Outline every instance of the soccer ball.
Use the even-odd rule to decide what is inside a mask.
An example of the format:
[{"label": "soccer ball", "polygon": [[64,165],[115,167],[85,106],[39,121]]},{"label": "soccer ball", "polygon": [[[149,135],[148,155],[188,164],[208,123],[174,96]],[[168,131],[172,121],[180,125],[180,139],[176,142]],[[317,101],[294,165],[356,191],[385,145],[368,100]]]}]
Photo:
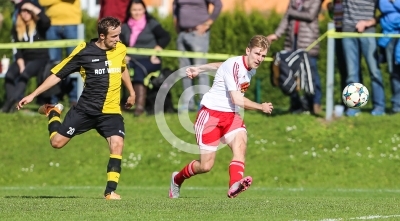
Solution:
[{"label": "soccer ball", "polygon": [[368,101],[369,97],[369,92],[368,90],[363,84],[359,83],[349,83],[344,89],[342,93],[342,98],[343,102],[347,107],[352,108],[360,108],[366,105]]}]

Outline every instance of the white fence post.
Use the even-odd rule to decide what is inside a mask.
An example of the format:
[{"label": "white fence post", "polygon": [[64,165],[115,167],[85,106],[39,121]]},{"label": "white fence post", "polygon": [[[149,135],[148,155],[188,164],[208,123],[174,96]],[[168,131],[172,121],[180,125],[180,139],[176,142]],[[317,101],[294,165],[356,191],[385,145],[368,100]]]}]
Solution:
[{"label": "white fence post", "polygon": [[[330,38],[328,34],[327,45],[327,59],[326,74],[327,72],[326,81],[326,120],[328,121],[332,120],[333,115],[334,103],[334,78],[335,48],[335,40],[334,38]],[[329,22],[331,23],[328,23],[328,31],[329,31],[335,28],[333,22]],[[337,46],[341,47],[341,44]]]},{"label": "white fence post", "polygon": [[[71,78],[76,78],[77,80],[77,98],[78,100],[81,95],[83,90],[83,81],[81,76],[79,72],[78,72],[70,75]],[[82,40],[83,42],[85,38],[84,37],[85,29],[84,24],[79,24],[78,27],[78,34],[77,38]]]}]

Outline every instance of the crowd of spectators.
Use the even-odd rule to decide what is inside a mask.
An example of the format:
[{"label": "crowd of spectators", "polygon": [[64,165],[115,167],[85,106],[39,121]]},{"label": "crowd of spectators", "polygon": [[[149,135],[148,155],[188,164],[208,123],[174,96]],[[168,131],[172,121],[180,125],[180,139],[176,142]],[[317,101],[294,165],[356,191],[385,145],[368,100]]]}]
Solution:
[{"label": "crowd of spectators", "polygon": [[[335,52],[341,80],[341,87],[354,82],[362,83],[364,74],[361,70],[361,58],[364,57],[368,66],[369,76],[371,80],[371,99],[373,106],[371,113],[374,117],[386,114],[384,87],[378,50],[383,48],[385,60],[388,64],[392,94],[390,113],[400,113],[400,45],[398,38],[368,38],[351,38],[335,39],[336,43]],[[63,39],[77,39],[78,25],[82,22],[81,1],[77,0],[66,1],[60,0],[12,0],[15,7],[12,15],[13,25],[11,36],[14,42],[30,42]],[[327,6],[335,25],[336,31],[341,32],[376,33],[376,25],[380,25],[383,33],[396,34],[400,33],[400,1],[388,0],[332,0]],[[101,0],[99,19],[108,16],[118,17],[122,23],[121,41],[129,47],[146,48],[162,50],[170,43],[170,35],[155,18],[150,15],[143,0]],[[178,34],[176,49],[182,51],[208,52],[212,25],[222,10],[222,0],[174,0],[172,4],[175,30]],[[306,48],[319,37],[319,16],[323,0],[290,0],[288,8],[274,33],[265,33],[271,42],[285,36],[285,43],[281,48],[290,51]],[[68,47],[64,53],[60,47],[50,49],[17,49],[5,79],[6,101],[1,110],[5,112],[12,112],[12,106],[24,94],[27,80],[45,71],[44,67],[53,67],[74,49]],[[143,81],[150,73],[160,71],[162,67],[162,58],[155,56],[145,56],[130,54],[125,57],[132,74],[132,80],[136,94],[135,117],[145,113],[145,107],[147,88]],[[319,50],[318,44],[309,51],[315,94],[303,96],[297,92],[290,95],[290,112],[294,114],[309,112],[318,116],[322,111],[321,100],[323,94],[317,65]],[[66,94],[69,98],[70,106],[78,101],[76,79],[66,79],[59,87],[58,92],[42,101],[55,103]],[[187,93],[179,107],[183,111],[197,111],[202,95],[207,91],[200,91],[199,101],[194,99],[193,93]],[[208,62],[204,59],[179,58],[180,67],[203,64]],[[204,74],[199,78],[198,85],[210,86],[209,75]],[[190,89],[194,82],[186,77],[182,81],[184,90]],[[348,109],[345,113],[350,117],[359,115],[360,111],[356,109]],[[3,19],[0,13],[0,27]]]}]

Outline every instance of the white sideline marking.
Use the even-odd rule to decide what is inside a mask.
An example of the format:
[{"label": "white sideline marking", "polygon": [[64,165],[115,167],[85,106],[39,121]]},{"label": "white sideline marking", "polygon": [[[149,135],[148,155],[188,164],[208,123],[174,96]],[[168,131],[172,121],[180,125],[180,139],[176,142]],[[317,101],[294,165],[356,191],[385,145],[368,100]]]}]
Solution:
[{"label": "white sideline marking", "polygon": [[[391,218],[400,217],[400,215],[371,215],[369,216],[365,216],[359,217],[347,218],[350,220],[365,220],[380,219],[384,219]],[[335,218],[333,219],[324,219],[319,221],[341,221],[345,219],[341,218]]]}]

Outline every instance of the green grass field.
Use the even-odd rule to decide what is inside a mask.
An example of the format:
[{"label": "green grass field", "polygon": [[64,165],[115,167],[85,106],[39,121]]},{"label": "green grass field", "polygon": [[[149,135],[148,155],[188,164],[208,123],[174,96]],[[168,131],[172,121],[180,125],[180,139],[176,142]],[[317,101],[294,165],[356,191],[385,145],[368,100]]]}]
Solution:
[{"label": "green grass field", "polygon": [[[366,112],[356,118],[344,118],[328,123],[308,115],[287,115],[277,110],[275,114],[267,117],[256,113],[246,112],[245,119],[249,137],[246,167],[246,175],[251,175],[254,180],[252,187],[237,198],[232,200],[226,197],[228,178],[227,170],[231,155],[228,148],[223,148],[217,152],[217,162],[210,173],[194,177],[186,181],[182,188],[181,199],[172,200],[167,197],[170,174],[199,156],[181,151],[173,146],[162,136],[153,117],[135,118],[125,112],[126,136],[121,178],[117,192],[124,198],[120,201],[104,201],[102,194],[106,179],[105,171],[109,153],[104,139],[92,131],[74,138],[67,146],[60,150],[52,149],[48,142],[47,121],[41,116],[27,112],[9,115],[0,113],[0,138],[1,142],[0,181],[0,220],[229,220],[400,220],[400,115],[373,117]],[[184,142],[194,143],[194,135],[187,131],[181,126],[177,115],[166,115],[166,122],[173,133]],[[191,114],[189,119],[193,120],[195,116]]]},{"label": "green grass field", "polygon": [[237,198],[231,199],[223,197],[226,193],[226,188],[212,187],[192,188],[188,187],[182,189],[183,198],[171,200],[167,198],[167,187],[147,187],[125,186],[120,188],[124,199],[120,201],[104,201],[99,194],[103,189],[102,187],[72,187],[1,188],[2,198],[0,205],[2,216],[1,220],[328,220],[375,219],[396,220],[400,219],[400,190],[326,189],[254,188],[250,189]]}]

